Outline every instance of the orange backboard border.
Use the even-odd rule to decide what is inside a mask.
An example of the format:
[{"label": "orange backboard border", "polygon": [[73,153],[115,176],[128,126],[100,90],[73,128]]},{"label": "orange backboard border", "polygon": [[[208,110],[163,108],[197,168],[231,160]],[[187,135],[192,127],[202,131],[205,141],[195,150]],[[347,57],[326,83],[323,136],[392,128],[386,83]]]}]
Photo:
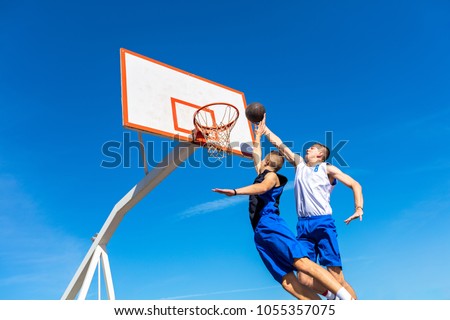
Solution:
[{"label": "orange backboard border", "polygon": [[[194,143],[193,137],[188,138],[184,136],[175,134],[171,132],[164,131],[134,123],[129,121],[128,114],[128,97],[126,71],[126,62],[125,55],[129,54],[162,66],[195,78],[197,79],[239,94],[242,98],[245,111],[246,105],[245,96],[243,92],[234,89],[196,75],[177,68],[151,58],[142,55],[127,49],[121,48],[120,50],[121,72],[121,82],[122,104],[122,114],[123,126],[128,129],[135,130],[159,136],[186,141]],[[176,112],[174,104],[174,100],[197,109],[202,107],[173,97],[171,97],[172,113],[175,129],[185,133],[190,133],[188,129],[178,127],[178,122],[176,119]],[[253,154],[246,152],[232,149],[227,151],[239,156],[251,158]],[[249,132],[251,136],[252,142],[254,142],[254,137],[251,123],[247,120]]]}]

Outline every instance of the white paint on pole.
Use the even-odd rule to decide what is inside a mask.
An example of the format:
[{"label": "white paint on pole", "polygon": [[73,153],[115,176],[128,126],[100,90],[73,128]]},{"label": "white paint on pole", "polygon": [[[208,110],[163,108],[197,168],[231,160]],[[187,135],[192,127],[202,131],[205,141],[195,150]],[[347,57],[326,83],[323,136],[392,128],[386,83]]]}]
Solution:
[{"label": "white paint on pole", "polygon": [[[126,213],[138,203],[164,179],[193,153],[198,146],[188,142],[180,142],[168,156],[154,168],[136,185],[116,204],[107,219],[94,241],[89,250],[61,298],[61,300],[71,300],[76,299],[77,294],[79,299],[85,299],[93,274],[92,267],[94,269],[100,258],[101,252],[101,247],[105,248]],[[112,287],[112,278],[109,270],[109,274],[111,289]]]}]

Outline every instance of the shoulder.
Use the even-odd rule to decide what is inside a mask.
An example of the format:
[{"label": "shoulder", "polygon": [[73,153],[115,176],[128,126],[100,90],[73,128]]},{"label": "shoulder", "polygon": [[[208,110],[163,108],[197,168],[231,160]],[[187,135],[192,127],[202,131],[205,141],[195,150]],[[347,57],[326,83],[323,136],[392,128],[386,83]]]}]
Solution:
[{"label": "shoulder", "polygon": [[303,164],[304,166],[305,162],[303,158],[300,154],[294,153],[294,160],[295,166],[298,166],[302,164]]},{"label": "shoulder", "polygon": [[328,174],[332,174],[341,173],[342,171],[330,163],[327,162],[323,164],[326,166],[326,170]]},{"label": "shoulder", "polygon": [[265,177],[266,178],[274,179],[278,179],[278,174],[272,171],[267,170],[263,173]]},{"label": "shoulder", "polygon": [[306,165],[304,161],[303,160],[296,163],[296,170],[304,168]]},{"label": "shoulder", "polygon": [[278,185],[280,182],[279,175],[276,173],[272,171],[267,170],[264,175],[264,180],[266,180],[271,181]]},{"label": "shoulder", "polygon": [[338,168],[330,164],[326,166],[328,176],[331,178],[333,178],[345,183],[345,181],[350,181],[352,178],[348,175],[346,174]]}]

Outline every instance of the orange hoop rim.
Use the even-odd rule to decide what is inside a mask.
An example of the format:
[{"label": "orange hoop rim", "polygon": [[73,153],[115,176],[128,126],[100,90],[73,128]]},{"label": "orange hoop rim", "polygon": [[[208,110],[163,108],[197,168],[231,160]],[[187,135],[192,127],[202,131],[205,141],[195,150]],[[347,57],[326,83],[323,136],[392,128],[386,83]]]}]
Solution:
[{"label": "orange hoop rim", "polygon": [[[238,108],[233,105],[229,103],[223,102],[214,102],[216,103],[211,103],[204,106],[200,108],[194,113],[193,120],[194,125],[198,130],[213,131],[222,131],[226,130],[231,127],[235,124],[239,117],[239,112]],[[215,105],[224,105],[232,108],[236,111],[234,118],[229,123],[217,126],[207,126],[200,124],[197,120],[197,116],[201,111]]]}]

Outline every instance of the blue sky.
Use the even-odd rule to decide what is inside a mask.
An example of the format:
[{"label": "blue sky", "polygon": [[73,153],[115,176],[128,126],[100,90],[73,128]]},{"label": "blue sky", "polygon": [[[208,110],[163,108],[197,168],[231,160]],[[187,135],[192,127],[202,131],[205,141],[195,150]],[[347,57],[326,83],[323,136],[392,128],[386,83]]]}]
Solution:
[{"label": "blue sky", "polygon": [[[101,149],[109,141],[123,141],[126,132],[136,141],[138,136],[122,127],[119,48],[125,48],[244,92],[247,102],[260,101],[267,107],[269,127],[299,152],[312,140],[325,141],[326,132],[332,132],[332,145],[344,144],[338,154],[346,163],[333,163],[362,183],[365,201],[364,221],[345,225],[343,220],[353,213],[352,191],[341,184],[333,190],[332,199],[346,275],[361,299],[450,299],[449,263],[450,184],[448,139],[450,135],[450,2],[442,0],[420,1],[265,1],[89,1],[69,2],[3,1],[0,5],[0,109],[0,299],[59,299],[91,245],[90,237],[99,231],[115,204],[144,176],[136,150],[131,150],[131,167],[102,168],[101,163],[107,159]],[[245,198],[225,198],[210,191],[214,187],[239,187],[253,182],[254,172],[247,161],[234,157],[216,168],[190,163],[178,169],[127,214],[107,246],[117,299],[292,299],[267,273],[254,247]],[[280,171],[291,180],[282,197],[281,212],[294,231],[296,219],[292,182],[295,171],[289,166]],[[165,139],[145,135],[145,139],[153,144],[152,155],[159,160],[167,151]],[[192,159],[205,159],[204,150],[197,150]],[[95,280],[87,298],[96,299]]]}]

